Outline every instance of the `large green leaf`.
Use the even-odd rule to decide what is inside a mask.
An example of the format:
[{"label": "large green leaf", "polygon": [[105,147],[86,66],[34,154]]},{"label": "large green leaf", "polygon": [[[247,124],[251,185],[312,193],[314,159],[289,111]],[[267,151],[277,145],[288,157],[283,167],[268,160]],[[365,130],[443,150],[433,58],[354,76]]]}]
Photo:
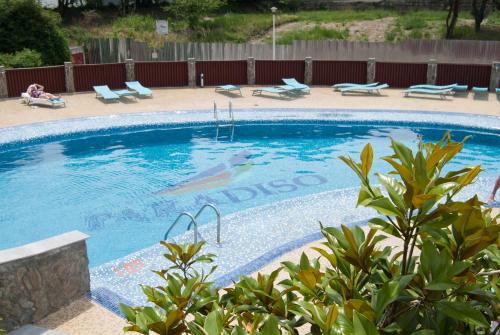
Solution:
[{"label": "large green leaf", "polygon": [[362,151],[360,156],[361,164],[361,171],[364,178],[367,179],[368,177],[369,172],[371,168],[373,160],[373,149],[370,143],[367,143]]},{"label": "large green leaf", "polygon": [[381,288],[375,291],[372,300],[372,306],[376,314],[377,318],[380,318],[389,304],[395,301],[399,298],[401,293],[406,287],[410,282],[413,279],[414,275],[406,275],[388,282],[384,283]]},{"label": "large green leaf", "polygon": [[443,300],[436,303],[439,310],[446,315],[459,321],[461,321],[480,327],[488,328],[490,325],[484,317],[481,312],[474,308],[473,308],[471,303],[461,302]]},{"label": "large green leaf", "polygon": [[375,325],[363,315],[359,313],[356,311],[354,311],[353,318],[353,326],[354,334],[357,335],[379,335],[379,333]]},{"label": "large green leaf", "polygon": [[204,328],[208,335],[220,335],[222,332],[223,327],[223,323],[222,318],[218,310],[213,310],[215,311],[210,312],[207,316],[204,323]]}]

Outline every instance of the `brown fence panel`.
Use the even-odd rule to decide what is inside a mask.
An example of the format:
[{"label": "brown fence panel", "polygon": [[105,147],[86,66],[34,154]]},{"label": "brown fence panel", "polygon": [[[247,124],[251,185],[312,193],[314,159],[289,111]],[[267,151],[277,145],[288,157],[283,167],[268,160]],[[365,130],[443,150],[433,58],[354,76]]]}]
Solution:
[{"label": "brown fence panel", "polygon": [[367,77],[367,63],[360,61],[313,61],[313,85],[331,85],[339,83],[366,83]]},{"label": "brown fence panel", "polygon": [[76,91],[91,91],[95,85],[108,85],[111,89],[124,88],[126,79],[125,64],[123,63],[115,63],[111,64],[103,64],[81,65],[74,65],[74,82]]},{"label": "brown fence panel", "polygon": [[438,64],[437,71],[437,77],[436,81],[438,85],[444,85],[456,83],[461,84],[466,84],[470,87],[474,86],[483,87],[488,87],[491,73],[491,65],[463,64]]},{"label": "brown fence panel", "polygon": [[375,79],[377,82],[389,84],[391,87],[406,88],[412,85],[421,84],[426,84],[427,80],[427,64],[422,63],[413,64],[409,63],[376,62]]},{"label": "brown fence panel", "polygon": [[25,92],[30,84],[37,83],[43,85],[46,92],[57,93],[65,92],[65,75],[64,66],[52,66],[50,67],[33,68],[13,69],[7,69],[6,74],[8,93],[9,97],[15,97],[20,96],[22,92]]},{"label": "brown fence panel", "polygon": [[278,60],[278,61],[261,60],[257,60],[255,72],[256,72],[256,84],[261,85],[274,85],[285,84],[282,82],[282,78],[296,78],[300,83],[304,81],[305,61],[295,61],[291,60],[285,61]]},{"label": "brown fence panel", "polygon": [[200,76],[202,72],[204,75],[204,84],[208,86],[231,84],[241,85],[247,83],[247,61],[196,61],[196,76],[197,84],[200,85]]},{"label": "brown fence panel", "polygon": [[188,86],[188,66],[186,61],[182,61],[180,62],[139,62],[135,63],[135,71],[136,79],[141,82],[144,86],[155,87],[171,87]]}]

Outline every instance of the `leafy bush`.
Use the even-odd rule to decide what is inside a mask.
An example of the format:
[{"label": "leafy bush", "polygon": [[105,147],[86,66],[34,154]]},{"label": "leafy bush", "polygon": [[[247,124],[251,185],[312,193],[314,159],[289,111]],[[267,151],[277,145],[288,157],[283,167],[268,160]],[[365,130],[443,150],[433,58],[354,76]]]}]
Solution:
[{"label": "leafy bush", "polygon": [[151,33],[155,31],[155,26],[156,22],[155,18],[149,15],[142,15],[133,14],[118,18],[114,22],[112,27],[113,35],[116,37],[126,37],[135,38],[142,33],[147,32]]},{"label": "leafy bush", "polygon": [[70,53],[65,39],[60,28],[60,17],[56,14],[44,9],[34,0],[0,0],[0,53],[14,53],[27,48],[37,51],[41,54],[43,64],[48,65],[56,65],[61,64],[70,58]]},{"label": "leafy bush", "polygon": [[[362,180],[357,204],[375,209],[381,216],[370,220],[371,229],[320,227],[325,239],[322,247],[313,248],[328,265],[321,266],[319,259],[311,259],[303,253],[298,264],[287,262],[268,275],[258,274],[256,278],[244,276],[232,287],[221,290],[207,280],[214,267],[205,274],[199,267],[200,263],[212,263],[214,254],[200,255],[203,243],[182,245],[161,242],[168,250],[163,256],[173,264],[169,269],[154,272],[165,281],[165,285],[157,287],[143,286],[143,290],[152,306],[137,307],[121,306],[129,324],[124,330],[148,334],[152,331],[159,334],[263,334],[298,334],[298,329],[316,335],[402,334],[425,335],[466,334],[497,334],[500,327],[490,328],[499,316],[500,295],[498,278],[500,261],[498,217],[492,219],[490,210],[483,210],[477,195],[463,202],[455,199],[462,189],[473,182],[482,169],[478,166],[466,167],[457,171],[449,171],[446,164],[462,150],[465,141],[455,143],[447,133],[437,144],[419,142],[416,153],[401,143],[392,140],[393,155],[382,158],[394,168],[390,174],[375,173],[380,187],[370,182],[373,151],[369,143],[363,149],[359,163],[348,157],[340,157]],[[403,247],[400,252],[389,246],[382,248],[379,243],[389,236],[398,239]],[[278,274],[285,271],[288,277],[277,284]]]},{"label": "leafy bush", "polygon": [[189,28],[193,29],[197,28],[202,18],[212,13],[225,4],[227,2],[224,0],[171,0],[165,8],[166,11],[176,19],[185,21],[188,25]]},{"label": "leafy bush", "polygon": [[38,67],[42,65],[42,61],[40,53],[36,51],[28,49],[24,49],[20,51],[13,54],[0,54],[0,64],[8,68]]}]

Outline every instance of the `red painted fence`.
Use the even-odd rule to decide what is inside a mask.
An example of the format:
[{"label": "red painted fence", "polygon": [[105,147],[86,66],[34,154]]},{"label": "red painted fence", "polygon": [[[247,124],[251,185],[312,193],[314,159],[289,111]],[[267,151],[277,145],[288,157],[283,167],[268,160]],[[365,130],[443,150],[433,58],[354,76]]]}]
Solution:
[{"label": "red painted fence", "polygon": [[187,62],[183,61],[181,62],[135,62],[135,72],[136,80],[140,81],[144,86],[153,87],[173,87],[188,86],[188,67]]},{"label": "red painted fence", "polygon": [[256,85],[277,85],[284,84],[281,78],[296,78],[299,82],[303,82],[304,80],[305,62],[292,60],[288,61],[282,61],[256,60],[255,69]]},{"label": "red painted fence", "polygon": [[375,81],[388,84],[392,87],[399,88],[406,88],[412,85],[421,84],[426,84],[427,80],[427,64],[425,63],[416,64],[410,63],[402,63],[376,62]]},{"label": "red painted fence", "polygon": [[348,82],[355,83],[366,83],[367,75],[367,63],[360,61],[313,61],[313,85],[332,85],[338,83],[344,83]]},{"label": "red painted fence", "polygon": [[92,91],[94,85],[108,85],[111,89],[124,88],[125,86],[126,76],[124,63],[115,63],[111,64],[103,64],[81,65],[74,65],[74,82],[76,91]]},{"label": "red painted fence", "polygon": [[204,75],[204,85],[211,86],[230,84],[242,85],[247,83],[247,61],[198,61],[196,64],[196,76],[197,84],[200,85],[200,76],[202,72]]},{"label": "red painted fence", "polygon": [[7,69],[6,74],[8,93],[8,97],[17,97],[21,95],[21,93],[26,91],[28,86],[33,83],[37,83],[42,85],[45,87],[45,91],[53,93],[58,93],[65,92],[65,75],[64,66],[52,66],[48,67],[19,69]]},{"label": "red painted fence", "polygon": [[437,77],[436,81],[438,85],[444,85],[456,83],[469,85],[469,88],[473,86],[482,87],[488,87],[490,82],[491,66],[489,65],[480,65],[458,64],[438,64],[437,71]]}]

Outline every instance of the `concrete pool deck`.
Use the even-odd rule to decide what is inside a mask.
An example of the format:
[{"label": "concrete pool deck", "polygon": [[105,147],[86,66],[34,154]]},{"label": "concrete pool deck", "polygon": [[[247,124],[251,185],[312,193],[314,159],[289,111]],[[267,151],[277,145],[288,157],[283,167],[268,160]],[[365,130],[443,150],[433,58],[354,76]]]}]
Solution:
[{"label": "concrete pool deck", "polygon": [[[233,102],[234,108],[331,108],[417,110],[482,114],[500,116],[500,99],[494,94],[490,94],[485,98],[476,99],[474,95],[451,97],[444,101],[434,97],[403,97],[402,90],[392,89],[382,91],[383,96],[355,95],[342,96],[339,92],[333,92],[331,88],[314,87],[311,94],[292,99],[282,99],[276,96],[252,96],[252,87],[243,87],[243,97],[216,93],[213,88],[195,89],[155,89],[153,99],[124,100],[117,103],[104,103],[96,99],[94,93],[82,93],[63,96],[67,103],[67,108],[29,107],[20,103],[18,99],[0,100],[0,128],[4,127],[64,119],[141,112],[169,111],[199,109],[211,109],[214,99],[220,108],[226,108],[230,98]],[[121,334],[125,321],[96,303],[86,299],[82,299],[40,321],[37,325],[66,334]],[[279,263],[285,260],[297,262],[303,250],[307,250],[310,257],[318,255],[309,248],[320,242],[314,242],[282,256],[260,270],[266,273],[277,267]]]},{"label": "concrete pool deck", "polygon": [[242,87],[243,96],[218,93],[212,87],[191,89],[187,88],[171,89],[153,89],[153,98],[140,98],[136,100],[124,98],[117,102],[106,103],[96,99],[94,93],[63,94],[67,104],[65,108],[36,107],[30,107],[20,103],[20,99],[16,98],[0,100],[0,127],[10,126],[72,118],[143,112],[211,109],[215,100],[220,108],[227,108],[228,100],[232,100],[234,108],[327,108],[412,110],[470,113],[500,116],[500,97],[491,93],[478,98],[475,94],[459,95],[442,100],[438,97],[422,95],[418,96],[404,97],[401,89],[388,89],[382,91],[382,96],[349,94],[344,96],[328,87],[314,87],[309,95],[303,95],[293,99],[284,99],[274,95],[251,96],[253,87]]}]

